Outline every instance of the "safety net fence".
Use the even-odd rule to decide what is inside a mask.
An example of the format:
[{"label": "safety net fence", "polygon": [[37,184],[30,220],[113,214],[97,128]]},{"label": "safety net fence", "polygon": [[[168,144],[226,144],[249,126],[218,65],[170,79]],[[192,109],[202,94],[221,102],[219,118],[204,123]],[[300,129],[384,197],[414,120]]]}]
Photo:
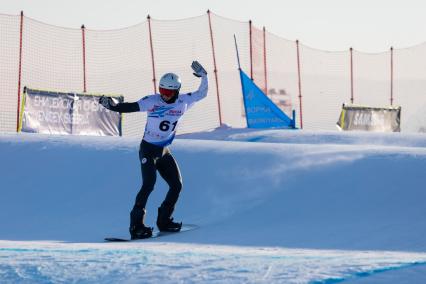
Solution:
[{"label": "safety net fence", "polygon": [[[246,123],[234,36],[237,42],[241,67],[274,103],[290,116],[296,110],[296,126],[308,130],[336,130],[336,123],[343,103],[379,107],[397,105],[402,107],[401,130],[407,132],[426,132],[426,44],[400,49],[393,49],[380,53],[366,53],[350,49],[343,51],[325,51],[306,46],[299,42],[285,39],[256,26],[250,21],[235,21],[209,12],[198,17],[176,20],[159,20],[149,17],[137,25],[115,30],[92,30],[83,26],[79,28],[65,28],[47,24],[22,15],[0,15],[0,132],[17,132],[23,88],[27,86],[34,89],[80,93],[122,95],[126,102],[136,101],[145,96],[158,92],[158,81],[164,73],[171,72],[178,74],[182,80],[182,93],[194,91],[198,88],[200,80],[192,75],[190,64],[194,60],[201,62],[209,74],[209,95],[198,103],[183,117],[177,133],[185,133],[208,130],[224,125],[235,127],[246,127]],[[146,120],[145,113],[124,114],[123,136],[140,136],[143,132]]]}]

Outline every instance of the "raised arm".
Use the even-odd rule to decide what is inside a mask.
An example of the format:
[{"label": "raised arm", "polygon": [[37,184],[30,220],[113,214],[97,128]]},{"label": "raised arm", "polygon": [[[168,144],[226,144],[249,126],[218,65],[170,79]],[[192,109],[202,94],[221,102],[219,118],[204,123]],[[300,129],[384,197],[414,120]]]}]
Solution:
[{"label": "raised arm", "polygon": [[201,77],[201,82],[197,91],[191,93],[191,98],[192,96],[194,101],[198,101],[206,97],[208,92],[208,80],[207,75],[203,75],[205,76]]},{"label": "raised arm", "polygon": [[201,64],[197,61],[193,61],[192,65],[191,66],[194,72],[194,76],[201,78],[201,82],[199,86],[198,90],[190,94],[191,98],[192,101],[195,102],[200,100],[206,97],[208,92],[208,82],[207,73],[206,71]]},{"label": "raised arm", "polygon": [[137,102],[127,103],[115,103],[112,99],[111,97],[102,96],[99,100],[99,103],[109,110],[117,112],[124,113],[139,112],[140,110],[139,105]]}]

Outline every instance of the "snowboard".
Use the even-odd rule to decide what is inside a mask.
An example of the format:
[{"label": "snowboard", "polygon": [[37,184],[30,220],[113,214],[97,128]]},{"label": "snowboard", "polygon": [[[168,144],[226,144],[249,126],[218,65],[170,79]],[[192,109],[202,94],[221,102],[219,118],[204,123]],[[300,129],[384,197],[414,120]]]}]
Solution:
[{"label": "snowboard", "polygon": [[105,243],[106,242],[140,242],[142,241],[160,237],[165,236],[181,233],[197,229],[199,226],[192,224],[183,224],[181,230],[178,232],[160,232],[159,230],[155,229],[152,236],[148,238],[144,239],[138,239],[132,240],[129,238],[109,237],[104,238]]}]

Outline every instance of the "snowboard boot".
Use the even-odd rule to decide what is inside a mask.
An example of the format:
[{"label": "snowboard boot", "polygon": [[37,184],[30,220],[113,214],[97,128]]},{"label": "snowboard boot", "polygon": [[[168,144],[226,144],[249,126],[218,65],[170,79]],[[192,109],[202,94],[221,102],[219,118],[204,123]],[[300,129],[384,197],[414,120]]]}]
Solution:
[{"label": "snowboard boot", "polygon": [[173,222],[173,218],[171,218],[174,208],[167,207],[162,205],[162,206],[158,208],[158,215],[156,224],[157,224],[158,229],[162,232],[178,232],[181,230],[182,224],[183,223],[179,223]]},{"label": "snowboard boot", "polygon": [[129,230],[131,237],[132,240],[149,238],[152,236],[153,228],[147,227],[144,224],[144,220],[146,212],[146,210],[144,209],[133,208],[133,209],[130,214],[130,226]]}]

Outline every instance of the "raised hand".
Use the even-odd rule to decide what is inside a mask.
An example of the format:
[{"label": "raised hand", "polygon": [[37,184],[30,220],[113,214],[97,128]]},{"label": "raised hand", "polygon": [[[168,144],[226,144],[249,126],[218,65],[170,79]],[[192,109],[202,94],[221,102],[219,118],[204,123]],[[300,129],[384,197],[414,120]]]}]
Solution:
[{"label": "raised hand", "polygon": [[201,64],[197,61],[193,61],[191,65],[191,69],[192,68],[194,72],[194,76],[198,77],[202,77],[207,75],[207,73],[206,71]]}]

